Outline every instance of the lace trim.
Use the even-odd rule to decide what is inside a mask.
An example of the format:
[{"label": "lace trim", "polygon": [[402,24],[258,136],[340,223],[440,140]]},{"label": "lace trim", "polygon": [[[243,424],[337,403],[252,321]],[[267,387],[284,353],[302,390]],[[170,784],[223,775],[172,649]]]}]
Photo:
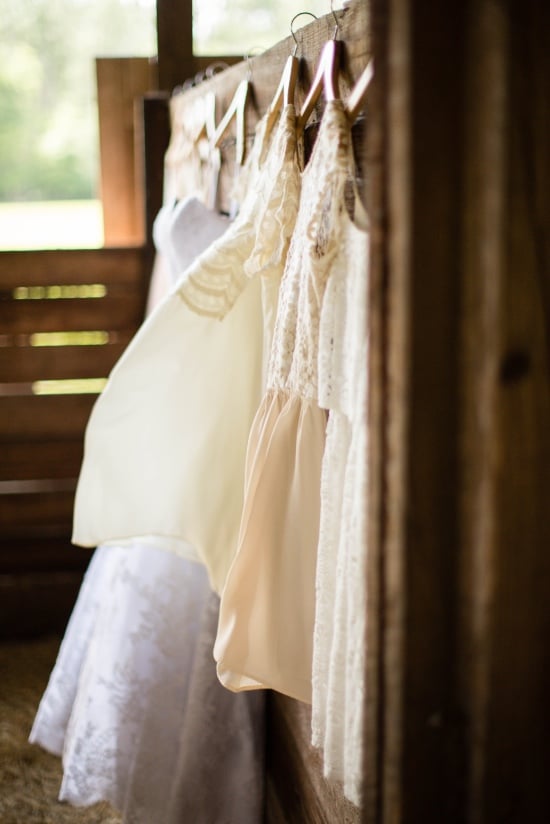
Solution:
[{"label": "lace trim", "polygon": [[299,205],[301,183],[299,169],[296,160],[296,116],[294,106],[287,106],[281,116],[281,121],[276,134],[274,149],[265,166],[265,176],[272,184],[272,188],[261,195],[255,234],[254,248],[244,267],[247,276],[251,277],[257,274],[267,277],[278,275],[287,255],[291,237],[295,226]]},{"label": "lace trim", "polygon": [[207,249],[186,272],[184,282],[177,290],[178,295],[191,310],[200,315],[222,319],[232,307],[249,281],[243,270],[243,258],[251,247],[251,227],[247,222],[229,238],[226,234]]},{"label": "lace trim", "polygon": [[[231,308],[251,278],[259,274],[279,275],[297,210],[299,179],[294,167],[296,136],[294,107],[290,106],[285,109],[273,137],[267,130],[267,118],[260,121],[254,146],[249,159],[252,165],[249,180],[250,187],[238,217],[218,245],[214,244],[188,271],[178,290],[179,295],[189,308],[201,315],[223,318]],[[273,220],[275,229],[269,229],[269,238],[277,237],[277,248],[270,248],[267,230]]]}]

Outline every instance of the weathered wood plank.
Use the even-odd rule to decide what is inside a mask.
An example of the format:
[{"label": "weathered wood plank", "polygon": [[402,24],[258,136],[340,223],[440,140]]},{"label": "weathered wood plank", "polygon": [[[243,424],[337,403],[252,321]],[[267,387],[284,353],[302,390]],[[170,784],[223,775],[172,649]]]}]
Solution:
[{"label": "weathered wood plank", "polygon": [[170,123],[168,97],[167,93],[158,93],[154,95],[148,95],[141,99],[136,107],[136,137],[141,146],[140,156],[145,160],[141,172],[144,182],[145,199],[143,217],[146,229],[146,241],[149,248],[153,247],[152,229],[154,220],[163,202],[164,172],[164,160],[170,137]]},{"label": "weathered wood plank", "polygon": [[386,721],[380,741],[384,796],[375,821],[471,822],[544,822],[550,805],[549,671],[546,639],[550,622],[549,580],[550,399],[548,345],[548,234],[541,230],[550,211],[549,122],[546,88],[550,65],[544,35],[550,25],[548,5],[534,2],[503,4],[483,0],[443,10],[402,0],[391,4],[388,24],[386,110],[388,119],[387,328],[383,505],[383,602],[381,708]]},{"label": "weathered wood plank", "polygon": [[323,779],[321,754],[311,746],[311,708],[307,705],[276,693],[269,693],[267,718],[268,722],[267,732],[269,744],[267,751],[268,798],[267,817],[268,824],[332,824],[337,821],[343,824],[357,824],[360,819],[360,811],[344,798],[341,786]]},{"label": "weathered wood plank", "polygon": [[96,68],[99,126],[101,188],[104,224],[104,240],[106,246],[143,243],[146,238],[140,205],[144,196],[138,185],[142,180],[136,178],[137,155],[135,142],[133,112],[135,100],[156,87],[156,65],[147,58],[120,58],[96,58]]},{"label": "weathered wood plank", "polygon": [[0,574],[11,573],[38,573],[42,572],[51,573],[57,570],[72,571],[82,571],[88,562],[93,550],[75,546],[70,542],[69,533],[59,537],[47,537],[40,536],[33,538],[28,536],[7,538],[0,539]]},{"label": "weathered wood plank", "polygon": [[21,397],[13,396],[0,398],[0,451],[3,446],[2,442],[18,439],[38,440],[48,438],[64,438],[73,439],[83,435],[93,405],[97,396],[92,394],[77,395],[25,396]]},{"label": "weathered wood plank", "polygon": [[[497,313],[487,318],[494,333],[490,375],[493,381],[490,429],[482,434],[490,439],[486,478],[490,481],[489,507],[483,513],[493,528],[482,533],[483,520],[477,520],[482,576],[488,578],[485,631],[488,646],[486,660],[485,748],[482,793],[479,799],[478,820],[541,823],[547,820],[550,807],[550,704],[550,667],[548,651],[550,616],[550,315],[547,302],[550,286],[550,238],[547,229],[550,212],[550,113],[548,102],[550,8],[547,4],[529,0],[511,3],[501,46],[506,56],[504,77],[507,82],[503,130],[507,137],[502,156],[506,163],[501,185],[505,206],[500,218],[500,267],[487,267],[486,280],[495,283]],[[479,275],[481,261],[487,261],[485,247],[481,248],[478,266],[468,272],[472,280]],[[495,10],[487,22],[495,25]]]},{"label": "weathered wood plank", "polygon": [[15,251],[1,251],[0,256],[0,292],[20,286],[79,284],[101,283],[108,284],[123,284],[131,288],[145,290],[150,272],[145,267],[145,251],[142,247],[118,249],[114,248],[77,250]]},{"label": "weathered wood plank", "polygon": [[83,437],[71,440],[66,438],[61,440],[25,441],[16,440],[0,443],[0,481],[13,481],[39,479],[49,479],[76,478],[82,462],[83,446]]},{"label": "weathered wood plank", "polygon": [[157,0],[156,6],[157,18],[158,64],[158,71],[159,89],[170,92],[188,77],[192,77],[195,72],[195,63],[193,57],[193,12],[192,3],[187,0]]},{"label": "weathered wood plank", "polygon": [[42,636],[52,633],[61,633],[64,629],[77,596],[82,579],[82,572],[66,571],[51,571],[34,573],[6,574],[0,575],[0,636],[5,639],[12,639],[36,636]]},{"label": "weathered wood plank", "polygon": [[0,301],[0,328],[3,334],[16,334],[55,331],[106,330],[125,330],[129,328],[137,328],[143,316],[143,295],[133,290],[127,295],[108,295],[102,298],[87,299],[39,300],[28,300]]},{"label": "weathered wood plank", "polygon": [[35,528],[54,528],[57,534],[70,534],[70,529],[72,522],[75,483],[71,483],[72,490],[47,491],[16,494],[0,494],[0,528],[3,539],[8,535],[24,535],[33,533],[37,534]]},{"label": "weathered wood plank", "polygon": [[0,383],[23,382],[31,382],[39,380],[106,377],[125,349],[127,343],[117,343],[94,346],[26,347],[0,347]]}]

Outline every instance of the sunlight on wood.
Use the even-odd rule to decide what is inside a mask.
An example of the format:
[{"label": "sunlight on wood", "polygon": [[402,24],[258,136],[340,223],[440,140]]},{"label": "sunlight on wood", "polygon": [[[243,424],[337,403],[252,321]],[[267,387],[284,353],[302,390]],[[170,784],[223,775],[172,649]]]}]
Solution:
[{"label": "sunlight on wood", "polygon": [[45,300],[68,299],[80,299],[101,298],[107,296],[107,287],[103,284],[76,284],[72,285],[30,286],[21,286],[17,287],[13,290],[12,295],[15,300]]},{"label": "sunlight on wood", "polygon": [[30,345],[34,347],[50,346],[87,346],[106,345],[110,340],[108,331],[78,331],[76,332],[49,332],[35,333],[30,336]]},{"label": "sunlight on wood", "polygon": [[100,394],[103,390],[108,378],[91,378],[89,379],[46,380],[36,381],[32,384],[33,395],[55,395],[78,394]]}]

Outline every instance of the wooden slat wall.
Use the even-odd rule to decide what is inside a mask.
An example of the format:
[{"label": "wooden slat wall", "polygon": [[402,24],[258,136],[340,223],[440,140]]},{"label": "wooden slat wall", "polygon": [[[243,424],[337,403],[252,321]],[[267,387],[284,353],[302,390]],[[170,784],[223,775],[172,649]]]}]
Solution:
[{"label": "wooden slat wall", "polygon": [[383,237],[373,247],[373,270],[380,273],[382,427],[371,432],[380,456],[377,482],[382,492],[377,539],[381,568],[378,622],[380,645],[379,694],[376,707],[378,780],[369,790],[368,822],[438,824],[543,824],[550,808],[550,736],[548,635],[550,626],[550,380],[549,233],[543,229],[550,213],[550,122],[548,101],[550,6],[531,0],[475,0],[450,6],[399,0],[372,0],[377,93],[371,116],[383,119],[382,161],[385,183],[370,211]]},{"label": "wooden slat wall", "polygon": [[[35,382],[106,378],[143,318],[148,278],[148,256],[145,249],[114,249],[29,252],[8,252],[0,254],[0,592],[0,635],[61,629],[78,589],[82,571],[91,553],[70,546],[74,492],[82,456],[84,431],[97,394],[92,393],[56,394],[36,394]],[[35,333],[101,332],[105,342],[97,345],[32,345]],[[35,287],[35,294],[45,295],[51,286],[69,287],[95,284],[104,287],[104,297],[21,298],[21,287]],[[25,605],[35,591],[37,596],[38,610],[22,616]],[[49,605],[49,597],[62,600]]]}]

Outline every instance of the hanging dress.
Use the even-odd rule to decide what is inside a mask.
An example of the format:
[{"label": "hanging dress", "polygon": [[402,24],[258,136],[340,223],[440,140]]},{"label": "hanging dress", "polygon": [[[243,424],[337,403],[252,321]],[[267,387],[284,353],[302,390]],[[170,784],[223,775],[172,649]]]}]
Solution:
[{"label": "hanging dress", "polygon": [[[346,209],[340,213],[339,233],[342,242],[329,277],[321,311],[319,339],[319,402],[329,413],[322,470],[320,526],[316,583],[316,610],[314,636],[312,714],[312,743],[323,750],[324,776],[344,782],[345,795],[359,806],[363,776],[362,754],[365,693],[367,595],[366,591],[367,429],[367,356],[368,245],[367,218],[356,192],[352,198],[353,220]],[[353,160],[350,144],[349,181],[353,181]]]},{"label": "hanging dress", "polygon": [[219,627],[214,653],[221,682],[232,690],[268,687],[310,703],[311,699],[312,649],[315,602],[315,582],[319,519],[321,466],[325,441],[326,413],[318,404],[317,372],[319,324],[322,301],[330,269],[341,240],[338,234],[351,135],[341,100],[328,102],[312,154],[303,175],[299,212],[282,281],[266,391],[251,428],[247,456],[244,503],[237,551],[222,594]]},{"label": "hanging dress", "polygon": [[[206,565],[213,588],[220,592],[236,548],[243,493],[244,466],[249,429],[262,392],[265,350],[270,344],[279,284],[297,210],[299,181],[295,173],[295,112],[291,105],[285,109],[271,133],[267,133],[265,118],[260,122],[250,160],[252,167],[240,213],[227,231],[182,274],[172,292],[161,302],[142,326],[112,372],[105,389],[95,405],[86,431],[84,457],[75,499],[73,542],[85,546],[113,543],[122,544],[137,537],[154,538],[156,545]],[[205,279],[210,283],[207,293],[197,286]]]},{"label": "hanging dress", "polygon": [[[63,758],[63,776],[59,798],[80,807],[106,799],[123,813],[125,821],[137,824],[223,821],[233,824],[259,824],[263,815],[264,702],[257,696],[232,696],[219,684],[212,655],[220,601],[210,587],[204,566],[161,550],[153,540],[138,539],[126,546],[101,546],[93,554],[29,739]],[[229,226],[228,221],[207,209],[197,198],[189,198],[160,212],[154,227],[158,261],[178,260],[167,275],[187,265]]]}]

